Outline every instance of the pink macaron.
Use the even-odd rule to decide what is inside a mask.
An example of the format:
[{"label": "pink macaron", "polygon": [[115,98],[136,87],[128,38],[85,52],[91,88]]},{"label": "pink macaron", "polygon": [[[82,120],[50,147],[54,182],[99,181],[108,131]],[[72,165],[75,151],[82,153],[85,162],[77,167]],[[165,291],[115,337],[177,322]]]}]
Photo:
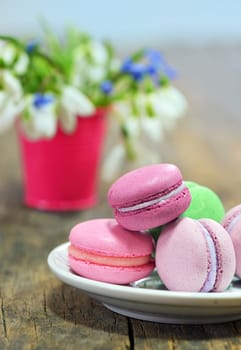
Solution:
[{"label": "pink macaron", "polygon": [[236,262],[234,248],[231,239],[229,235],[222,225],[211,219],[204,219],[196,220],[189,218],[181,218],[165,226],[157,241],[156,254],[156,268],[161,279],[168,289],[174,291],[197,292],[220,292],[225,290],[230,284],[234,275]]},{"label": "pink macaron", "polygon": [[230,209],[226,214],[222,222],[223,227],[225,228],[230,235],[231,238],[233,243],[236,256],[236,272],[235,272],[238,277],[241,278],[241,204]]},{"label": "pink macaron", "polygon": [[145,233],[129,231],[120,226],[114,219],[95,219],[87,221],[81,223],[72,228],[69,237],[70,245],[68,249],[68,258],[70,267],[75,273],[88,278],[99,281],[117,284],[127,284],[149,275],[153,270],[155,265],[152,256],[154,248],[152,237]]},{"label": "pink macaron", "polygon": [[147,230],[167,223],[175,219],[187,209],[191,200],[190,192],[184,182],[180,171],[174,164],[153,164],[155,165],[146,166],[127,173],[119,178],[113,183],[108,192],[108,200],[109,204],[114,210],[115,217],[119,224],[130,230]]}]

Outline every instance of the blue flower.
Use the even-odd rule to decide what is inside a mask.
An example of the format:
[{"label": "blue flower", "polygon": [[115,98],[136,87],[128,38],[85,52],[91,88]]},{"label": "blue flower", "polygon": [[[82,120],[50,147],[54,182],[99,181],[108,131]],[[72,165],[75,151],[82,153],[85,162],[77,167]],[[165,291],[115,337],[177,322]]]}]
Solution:
[{"label": "blue flower", "polygon": [[177,73],[176,70],[167,63],[164,58],[159,51],[151,49],[146,49],[145,52],[145,57],[148,59],[149,63],[148,67],[148,71],[150,75],[161,74],[165,75],[167,77],[171,80],[177,77]]},{"label": "blue flower", "polygon": [[172,67],[168,65],[164,58],[159,51],[151,49],[147,49],[143,51],[143,55],[136,61],[130,57],[124,60],[121,69],[122,73],[125,73],[131,75],[135,81],[139,82],[143,80],[148,74],[152,79],[154,84],[159,85],[160,80],[160,76],[163,75],[169,79],[174,79],[176,76],[176,71]]},{"label": "blue flower", "polygon": [[131,58],[127,58],[123,63],[121,69],[122,72],[128,74],[132,76],[134,80],[139,81],[140,81],[143,79],[147,72],[147,68],[144,63],[134,62]]},{"label": "blue flower", "polygon": [[38,93],[37,92],[34,96],[33,103],[34,106],[39,109],[42,107],[43,107],[48,104],[52,103],[54,101],[54,97],[50,95]]},{"label": "blue flower", "polygon": [[128,57],[128,58],[125,59],[122,64],[121,68],[121,72],[124,73],[128,73],[129,75],[132,65],[133,65],[133,61],[132,59]]},{"label": "blue flower", "polygon": [[107,95],[111,93],[113,89],[113,85],[111,81],[107,80],[103,81],[100,85],[100,88],[103,93],[107,94]]},{"label": "blue flower", "polygon": [[141,81],[147,73],[147,68],[144,64],[138,63],[133,63],[130,69],[130,73],[136,81]]},{"label": "blue flower", "polygon": [[27,44],[25,49],[27,53],[31,54],[31,53],[35,51],[35,50],[39,44],[40,43],[36,40],[33,40],[31,41]]}]

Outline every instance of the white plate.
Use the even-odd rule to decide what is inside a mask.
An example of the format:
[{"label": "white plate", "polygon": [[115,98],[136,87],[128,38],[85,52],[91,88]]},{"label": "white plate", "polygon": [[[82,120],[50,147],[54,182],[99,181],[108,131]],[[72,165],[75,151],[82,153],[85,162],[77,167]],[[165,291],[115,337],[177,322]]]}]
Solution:
[{"label": "white plate", "polygon": [[48,257],[48,264],[53,273],[62,281],[74,287],[79,289],[95,299],[103,303],[105,307],[120,314],[143,320],[165,323],[186,324],[193,324],[216,323],[236,320],[241,318],[241,281],[234,279],[232,285],[227,291],[220,293],[204,293],[174,292],[166,290],[155,274],[152,277],[138,281],[131,286],[125,286],[100,282],[78,276],[71,271],[68,265],[67,256],[68,242],[57,247],[51,251]]}]

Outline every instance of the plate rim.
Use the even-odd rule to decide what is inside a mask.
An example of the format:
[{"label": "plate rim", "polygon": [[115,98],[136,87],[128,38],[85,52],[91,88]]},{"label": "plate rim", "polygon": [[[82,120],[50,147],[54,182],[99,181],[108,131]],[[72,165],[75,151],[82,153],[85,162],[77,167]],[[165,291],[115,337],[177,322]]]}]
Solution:
[{"label": "plate rim", "polygon": [[187,307],[191,306],[200,307],[204,306],[223,307],[229,307],[241,305],[241,291],[229,291],[209,293],[184,292],[164,290],[147,289],[123,285],[120,285],[97,281],[93,280],[77,275],[70,271],[66,271],[59,269],[55,261],[56,255],[61,252],[67,254],[67,248],[70,244],[68,241],[57,246],[49,252],[47,260],[50,270],[63,282],[81,290],[89,294],[93,294],[107,297],[108,296],[117,300],[119,294],[121,294],[121,299],[125,300],[155,304],[161,304],[166,303],[177,306],[181,304],[182,307],[186,306]]}]

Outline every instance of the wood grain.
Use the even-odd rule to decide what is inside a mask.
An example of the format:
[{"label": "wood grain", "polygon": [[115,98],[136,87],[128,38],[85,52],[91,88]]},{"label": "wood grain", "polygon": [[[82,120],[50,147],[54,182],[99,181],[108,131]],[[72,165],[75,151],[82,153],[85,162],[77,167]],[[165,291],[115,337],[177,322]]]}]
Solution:
[{"label": "wood grain", "polygon": [[[108,185],[100,182],[99,204],[93,209],[75,213],[45,213],[25,208],[22,203],[21,171],[17,144],[14,132],[9,132],[0,137],[0,263],[0,349],[26,350],[35,349],[75,349],[152,350],[164,349],[176,350],[191,349],[214,350],[241,349],[241,321],[222,324],[190,326],[160,324],[131,319],[111,312],[99,303],[73,288],[63,284],[55,278],[49,270],[46,262],[49,251],[59,244],[67,241],[69,230],[78,222],[97,217],[113,216],[106,202],[106,193]],[[160,150],[163,161],[173,162],[181,168],[185,179],[193,180],[211,187],[219,193],[227,209],[236,204],[241,203],[241,123],[240,74],[241,66],[239,58],[241,48],[237,46],[221,47],[214,47],[192,48],[185,47],[165,48],[166,57],[180,70],[181,77],[178,84],[189,100],[189,110],[186,117],[180,121],[176,130],[167,134]]]}]

